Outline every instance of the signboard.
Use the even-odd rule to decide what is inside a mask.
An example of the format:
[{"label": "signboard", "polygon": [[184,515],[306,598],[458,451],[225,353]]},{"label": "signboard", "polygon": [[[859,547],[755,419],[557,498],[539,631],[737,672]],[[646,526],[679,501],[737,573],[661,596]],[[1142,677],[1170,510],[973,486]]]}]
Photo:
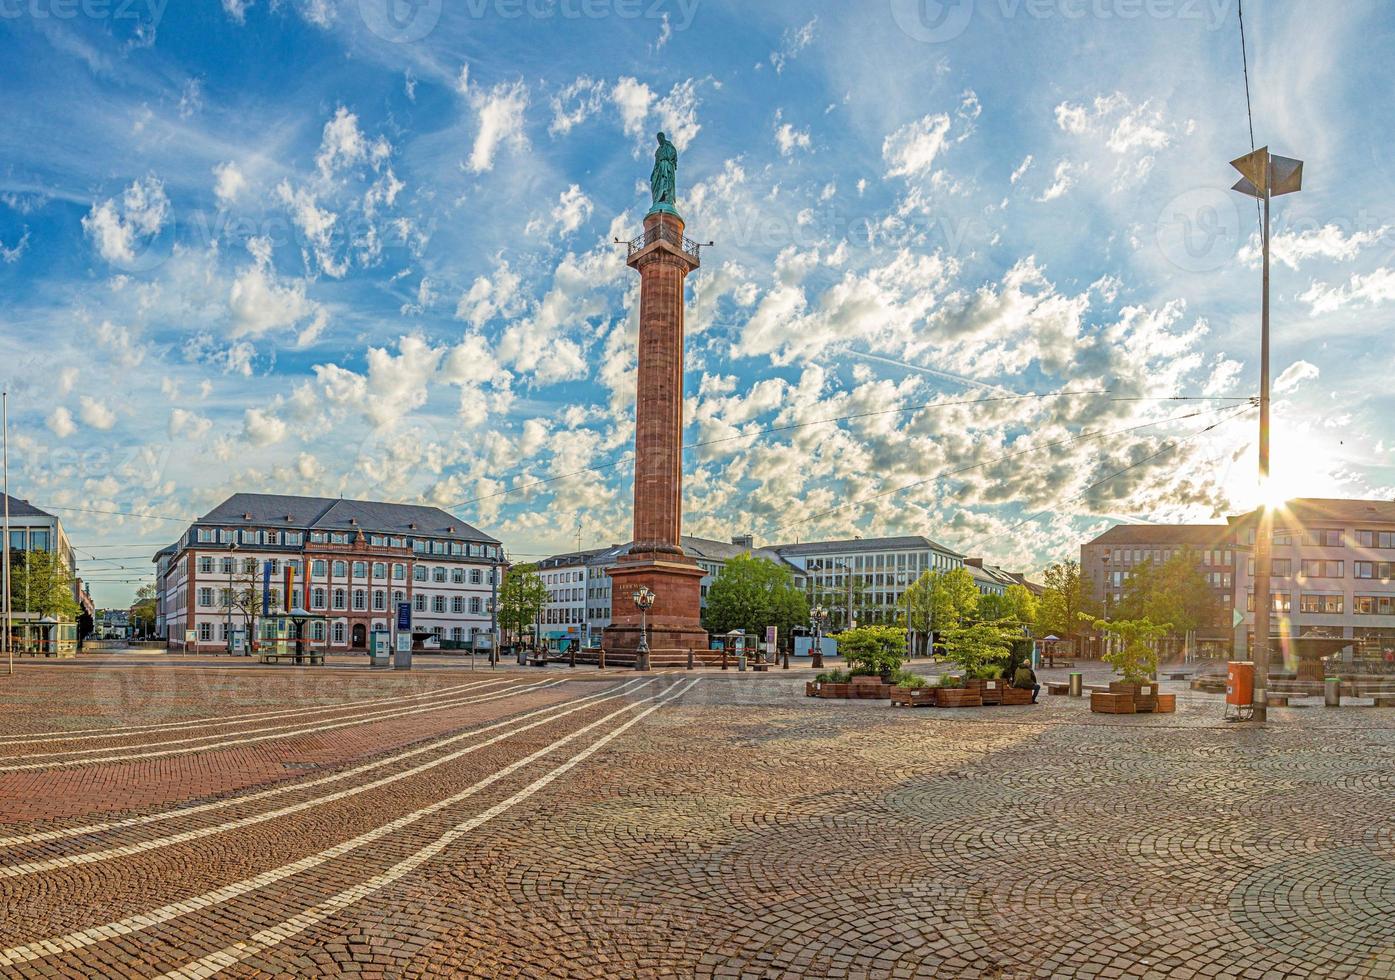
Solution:
[{"label": "signboard", "polygon": [[269,618],[270,612],[270,588],[272,568],[270,559],[263,563],[262,586],[262,615]]},{"label": "signboard", "polygon": [[397,635],[397,648],[395,653],[393,667],[397,670],[410,670],[412,665],[412,638],[409,632]]},{"label": "signboard", "polygon": [[1233,626],[1238,628],[1240,626],[1244,623],[1245,617],[1238,608],[1233,610]]},{"label": "signboard", "polygon": [[185,634],[185,645],[193,645],[197,643],[198,635],[196,629],[186,629]]},{"label": "signboard", "polygon": [[242,629],[236,629],[231,632],[230,637],[230,652],[235,655],[241,655],[245,653],[246,637],[246,631]]},{"label": "signboard", "polygon": [[407,631],[411,629],[412,614],[412,608],[410,603],[406,602],[400,602],[397,607],[397,629],[400,631]]},{"label": "signboard", "polygon": [[765,637],[766,651],[773,655],[777,652],[777,626],[767,626]]}]

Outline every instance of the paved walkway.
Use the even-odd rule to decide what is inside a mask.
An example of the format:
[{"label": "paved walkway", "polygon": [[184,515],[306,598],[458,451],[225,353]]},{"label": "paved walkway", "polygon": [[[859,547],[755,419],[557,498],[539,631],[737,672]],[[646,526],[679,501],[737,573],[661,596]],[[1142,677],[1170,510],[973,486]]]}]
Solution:
[{"label": "paved walkway", "polygon": [[906,977],[1395,977],[1395,710],[1275,709],[1269,730],[1223,723],[1221,700],[1183,690],[1176,716],[1092,716],[1083,700],[1045,697],[1040,706],[940,711],[802,698],[803,671],[752,674],[437,669],[407,673],[231,666],[155,669],[108,664],[22,665],[0,692],[0,976],[245,976]]}]

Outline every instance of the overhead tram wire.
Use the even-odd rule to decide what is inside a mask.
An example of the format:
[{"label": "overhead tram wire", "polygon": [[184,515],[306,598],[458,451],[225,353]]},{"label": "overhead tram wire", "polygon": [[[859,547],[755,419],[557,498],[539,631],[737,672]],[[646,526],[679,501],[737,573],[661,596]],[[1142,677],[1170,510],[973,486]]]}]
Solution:
[{"label": "overhead tram wire", "polygon": [[[1256,149],[1250,84],[1248,68],[1248,58],[1243,6],[1243,0],[1237,0],[1239,27],[1242,55],[1242,65],[1250,147],[1253,153]],[[1262,234],[1263,224],[1263,214],[1261,208],[1260,200],[1256,197],[1255,202],[1257,218]]]},{"label": "overhead tram wire", "polygon": [[[916,411],[977,404],[1102,394],[1107,394],[1113,389],[1086,389],[1047,393],[1035,393],[941,402],[931,402],[897,408],[767,427],[758,430],[685,445],[685,451],[728,442],[755,438],[776,432],[787,431],[806,427]],[[454,509],[544,486],[589,473],[612,469],[634,460],[634,456],[630,454],[618,459],[577,469],[554,476],[471,498],[449,506]],[[1167,401],[1234,401],[1249,400],[1249,396],[1178,396],[1119,396],[1104,400],[1111,402]]]},{"label": "overhead tram wire", "polygon": [[956,469],[939,473],[931,477],[878,493],[848,501],[813,515],[768,529],[771,534],[801,525],[828,516],[846,508],[868,503],[943,479],[947,479],[980,468],[1033,453],[1115,435],[1122,434],[1169,423],[1228,411],[1233,405],[1222,408],[1198,411],[1118,429],[1077,435],[1072,438],[1016,451]]}]

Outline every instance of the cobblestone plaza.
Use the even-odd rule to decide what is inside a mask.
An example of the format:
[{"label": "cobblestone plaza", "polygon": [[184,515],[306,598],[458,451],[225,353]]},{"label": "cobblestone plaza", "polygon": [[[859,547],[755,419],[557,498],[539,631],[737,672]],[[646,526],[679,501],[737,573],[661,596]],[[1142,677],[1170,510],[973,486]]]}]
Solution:
[{"label": "cobblestone plaza", "polygon": [[358,668],[262,668],[111,657],[99,662],[21,667],[5,687],[0,749],[0,976],[287,976],[864,977],[1395,977],[1395,713],[1367,707],[1274,709],[1267,731],[1223,723],[1220,698],[1181,690],[1176,715],[1092,716],[1083,700],[1044,696],[1041,706],[946,710],[804,699],[805,671],[746,674],[574,670],[472,671],[462,662],[385,675]]}]

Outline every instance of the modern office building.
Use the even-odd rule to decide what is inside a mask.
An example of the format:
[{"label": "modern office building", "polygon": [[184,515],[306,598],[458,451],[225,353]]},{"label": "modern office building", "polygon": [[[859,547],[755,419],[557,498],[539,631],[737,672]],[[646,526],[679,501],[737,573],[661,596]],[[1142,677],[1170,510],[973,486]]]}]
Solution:
[{"label": "modern office building", "polygon": [[[1307,645],[1336,652],[1340,646],[1348,655],[1395,660],[1395,501],[1378,500],[1304,498],[1292,500],[1275,511],[1271,573],[1271,650],[1293,655],[1296,640],[1314,641]],[[1236,656],[1247,657],[1252,644],[1254,619],[1253,558],[1257,514],[1246,514],[1229,519],[1237,550],[1243,557],[1236,570],[1236,594],[1243,598],[1244,623],[1236,630]],[[1333,641],[1352,640],[1345,645]]]},{"label": "modern office building", "polygon": [[[91,601],[78,578],[75,553],[59,518],[11,495],[8,500],[10,534],[8,544],[15,581],[21,581],[23,563],[29,553],[46,552],[55,556],[72,582],[73,598],[80,612],[91,612]],[[78,624],[77,617],[39,608],[19,589],[12,598],[11,621],[11,647],[18,652],[63,655],[75,653],[78,647]]]},{"label": "modern office building", "polygon": [[[208,653],[226,650],[250,636],[264,640],[261,593],[269,570],[266,604],[273,610],[299,612],[310,647],[334,652],[365,651],[374,632],[390,632],[398,603],[411,604],[413,634],[461,644],[494,630],[494,606],[504,558],[499,541],[439,508],[404,504],[268,494],[235,493],[188,528],[178,541],[157,553],[157,625],[169,646]],[[288,567],[293,573],[290,601],[282,594]]]}]

